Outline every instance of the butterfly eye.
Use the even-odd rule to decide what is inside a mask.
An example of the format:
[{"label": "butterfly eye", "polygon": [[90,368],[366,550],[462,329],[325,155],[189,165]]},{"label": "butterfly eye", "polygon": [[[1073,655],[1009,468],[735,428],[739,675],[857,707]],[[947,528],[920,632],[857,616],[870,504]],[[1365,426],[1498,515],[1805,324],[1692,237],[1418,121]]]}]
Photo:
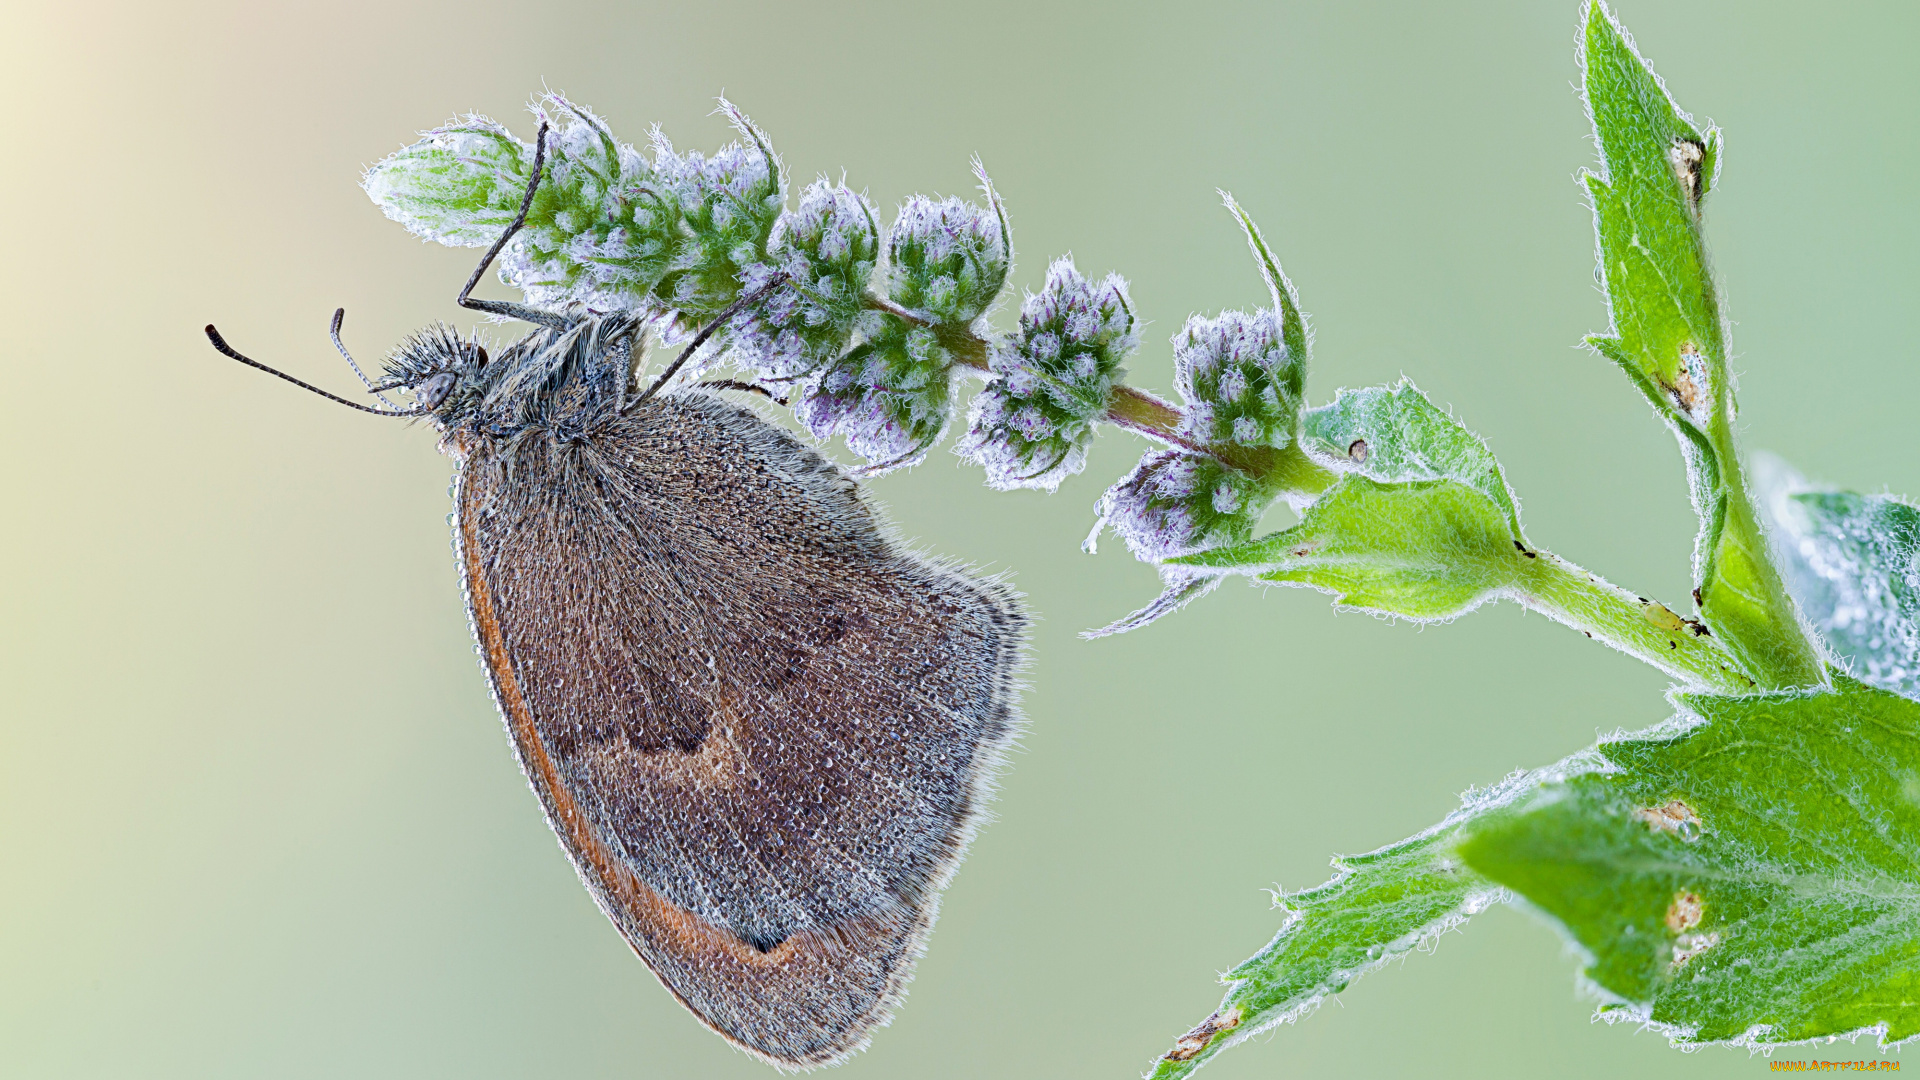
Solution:
[{"label": "butterfly eye", "polygon": [[413,388],[415,393],[417,406],[424,411],[429,411],[438,407],[447,397],[455,384],[457,377],[453,372],[443,372],[435,375]]},{"label": "butterfly eye", "polygon": [[485,347],[476,344],[473,348],[475,357],[474,362],[476,368],[484,368],[489,361],[489,355]]}]

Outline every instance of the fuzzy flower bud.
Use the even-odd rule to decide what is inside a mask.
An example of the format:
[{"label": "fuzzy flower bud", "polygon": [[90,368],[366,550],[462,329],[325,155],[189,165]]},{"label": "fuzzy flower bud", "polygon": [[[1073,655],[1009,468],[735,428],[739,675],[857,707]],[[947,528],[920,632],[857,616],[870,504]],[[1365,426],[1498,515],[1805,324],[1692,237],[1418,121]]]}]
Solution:
[{"label": "fuzzy flower bud", "polygon": [[362,180],[362,187],[385,214],[421,238],[453,246],[487,246],[496,241],[516,215],[531,170],[532,150],[500,125],[483,116],[469,116],[423,134],[424,138],[371,167]]},{"label": "fuzzy flower bud", "polygon": [[[558,95],[547,95],[533,111],[550,126],[540,183],[524,225],[498,259],[501,280],[524,291],[530,304],[553,307],[576,301],[603,310],[681,310],[696,321],[716,314],[738,295],[741,270],[765,260],[765,243],[785,199],[778,164],[759,132],[728,105],[726,109],[753,146],[731,145],[709,159],[697,153],[681,156],[656,133],[654,163],[630,145],[618,142],[601,118]],[[369,169],[362,186],[386,214],[420,237],[456,246],[487,246],[497,240],[518,212],[531,175],[535,149],[485,117],[471,116],[437,130]]]},{"label": "fuzzy flower bud", "polygon": [[660,303],[700,322],[717,315],[739,296],[741,280],[751,266],[766,262],[769,237],[785,203],[784,175],[763,134],[725,100],[720,105],[751,144],[731,143],[709,158],[696,151],[680,155],[657,129],[652,139],[661,192],[680,214],[684,239],[655,289]]},{"label": "fuzzy flower bud", "polygon": [[892,300],[936,323],[968,325],[992,305],[1004,284],[1012,262],[1005,218],[997,197],[988,186],[988,207],[983,208],[954,197],[938,202],[923,196],[913,196],[903,204],[888,236],[887,293]]},{"label": "fuzzy flower bud", "polygon": [[917,463],[941,437],[951,412],[952,357],[931,328],[916,325],[871,311],[861,318],[864,342],[827,365],[805,385],[795,406],[796,417],[818,438],[844,435],[849,449],[869,462],[869,472],[880,472]]},{"label": "fuzzy flower bud", "polygon": [[1181,433],[1199,444],[1286,447],[1293,438],[1303,394],[1305,358],[1292,356],[1284,341],[1280,316],[1269,309],[1250,314],[1230,310],[1213,319],[1193,316],[1173,339],[1177,385],[1185,402]]},{"label": "fuzzy flower bud", "polygon": [[1113,386],[1124,376],[1121,363],[1138,343],[1125,281],[1113,274],[1096,286],[1078,273],[1069,256],[1054,261],[1041,291],[1026,298],[1018,327],[989,357],[995,377],[974,399],[968,433],[956,452],[986,468],[988,485],[1000,490],[1027,487],[1055,490],[1063,479],[1082,470],[1096,420],[1105,414]]},{"label": "fuzzy flower bud", "polygon": [[[654,182],[652,166],[634,148],[617,142],[597,115],[551,94],[534,111],[551,124],[540,185],[524,227],[498,260],[500,279],[525,291],[531,303],[553,306],[573,299],[604,308],[640,308],[667,265],[677,239],[678,214],[648,193]],[[385,213],[421,237],[456,246],[485,246],[497,241],[519,210],[531,173],[535,149],[485,117],[472,116],[439,129],[374,166],[363,179],[363,187]]]},{"label": "fuzzy flower bud", "polygon": [[[650,306],[648,296],[667,266],[679,241],[679,215],[654,192],[658,182],[652,167],[636,149],[615,140],[605,123],[591,112],[551,94],[534,111],[551,125],[540,186],[524,228],[501,254],[500,279],[521,289],[531,304],[553,307],[574,300],[602,309],[640,309]],[[523,190],[528,176],[523,173],[516,184]]]},{"label": "fuzzy flower bud", "polygon": [[863,308],[864,298],[878,255],[878,233],[872,206],[861,195],[821,179],[807,188],[796,210],[781,215],[767,246],[768,262],[749,269],[742,287],[749,291],[757,290],[776,272],[787,276],[738,321],[738,337],[745,358],[765,381],[789,381],[806,375],[844,353]]},{"label": "fuzzy flower bud", "polygon": [[1146,453],[1134,470],[1107,491],[1095,505],[1099,519],[1085,546],[1091,552],[1101,529],[1109,527],[1124,540],[1137,558],[1149,562],[1248,539],[1274,497],[1257,479],[1224,464],[1212,456],[1184,450],[1160,450]]}]

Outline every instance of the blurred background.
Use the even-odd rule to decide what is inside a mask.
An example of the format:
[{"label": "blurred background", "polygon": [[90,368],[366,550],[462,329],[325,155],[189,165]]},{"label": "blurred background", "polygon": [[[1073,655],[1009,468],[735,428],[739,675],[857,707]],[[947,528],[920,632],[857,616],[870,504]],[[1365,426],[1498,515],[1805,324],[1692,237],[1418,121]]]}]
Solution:
[{"label": "blurred background", "polygon": [[[239,348],[345,393],[353,383],[324,338],[335,305],[362,357],[439,318],[470,323],[450,302],[476,253],[423,245],[383,218],[355,185],[362,169],[458,111],[486,112],[531,137],[527,99],[550,86],[597,110],[633,143],[658,121],[680,146],[712,150],[731,136],[712,104],[723,91],[769,131],[798,181],[840,171],[886,208],[911,192],[967,193],[976,152],[1007,197],[1026,289],[1058,253],[1127,276],[1148,327],[1133,381],[1170,391],[1170,336],[1189,313],[1262,304],[1265,292],[1215,188],[1233,190],[1276,243],[1317,331],[1311,398],[1408,375],[1492,442],[1539,542],[1633,589],[1684,607],[1694,526],[1673,441],[1616,371],[1576,345],[1605,322],[1577,170],[1594,158],[1575,84],[1576,3],[983,4],[915,10],[896,4],[335,3],[15,3],[0,35],[0,85],[16,109],[0,184],[6,324],[0,595],[0,1072],[10,1076],[771,1076],[695,1024],[634,958],[579,885],[517,770],[474,659],[445,526],[448,469],[428,430],[349,413],[217,357],[199,331],[215,320]],[[1143,447],[1111,430],[1059,495],[996,494],[948,453],[871,485],[905,534],[942,553],[1013,573],[1039,616],[1025,739],[898,1018],[844,1077],[1133,1077],[1218,1001],[1215,975],[1264,944],[1279,923],[1266,891],[1322,882],[1330,855],[1388,844],[1444,816],[1461,790],[1666,716],[1659,674],[1508,604],[1427,629],[1334,612],[1320,593],[1232,585],[1146,632],[1091,643],[1075,636],[1148,600],[1155,576],[1118,545],[1081,555],[1094,500]],[[1920,493],[1920,377],[1908,328],[1919,283],[1914,4],[1624,0],[1620,14],[1686,109],[1726,129],[1724,170],[1707,215],[1733,318],[1747,446],[1780,452],[1814,478],[1862,489]],[[1546,1069],[1559,1076],[1750,1075],[1766,1067],[1741,1049],[1678,1054],[1658,1036],[1595,1024],[1561,938],[1526,911],[1504,907],[1356,986],[1318,1014],[1219,1058],[1208,1077],[1463,1075]],[[1872,1056],[1866,1044],[1782,1051],[1785,1058]]]}]

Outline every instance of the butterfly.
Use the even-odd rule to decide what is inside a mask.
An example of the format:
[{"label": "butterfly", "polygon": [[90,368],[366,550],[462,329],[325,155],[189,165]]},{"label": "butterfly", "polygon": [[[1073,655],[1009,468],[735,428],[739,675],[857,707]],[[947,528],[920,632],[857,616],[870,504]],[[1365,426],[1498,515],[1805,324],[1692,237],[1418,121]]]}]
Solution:
[{"label": "butterfly", "polygon": [[[396,351],[372,392],[410,391],[412,406],[380,409],[346,400],[235,352],[211,325],[206,333],[221,353],[364,412],[427,420],[456,466],[454,542],[472,629],[513,749],[560,842],[595,901],[666,988],[702,1022],[740,1048],[785,1069],[831,1064],[862,1048],[900,1000],[1019,721],[1015,697],[1028,620],[1007,586],[901,548],[842,470],[756,412],[721,396],[738,382],[672,387],[673,375],[759,291],[719,315],[646,390],[637,380],[651,325],[641,315],[472,299],[471,290],[525,220],[542,176],[547,130],[543,124],[520,214],[487,253],[455,301],[464,308],[531,323],[535,329],[491,357],[481,343],[442,327],[420,332]],[[335,312],[332,339],[351,362]]]}]

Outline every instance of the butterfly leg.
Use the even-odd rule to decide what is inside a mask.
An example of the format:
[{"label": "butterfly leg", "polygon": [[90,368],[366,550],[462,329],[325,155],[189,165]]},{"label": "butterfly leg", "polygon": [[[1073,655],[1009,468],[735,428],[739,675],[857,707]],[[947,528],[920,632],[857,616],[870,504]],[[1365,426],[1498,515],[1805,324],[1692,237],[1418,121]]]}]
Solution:
[{"label": "butterfly leg", "polygon": [[542,175],[545,149],[545,139],[550,125],[542,122],[536,140],[536,151],[530,179],[517,216],[487,252],[458,295],[455,302],[461,307],[560,329],[566,328],[571,322],[565,316],[528,305],[509,302],[472,299],[469,294],[509,240],[524,226]]}]

